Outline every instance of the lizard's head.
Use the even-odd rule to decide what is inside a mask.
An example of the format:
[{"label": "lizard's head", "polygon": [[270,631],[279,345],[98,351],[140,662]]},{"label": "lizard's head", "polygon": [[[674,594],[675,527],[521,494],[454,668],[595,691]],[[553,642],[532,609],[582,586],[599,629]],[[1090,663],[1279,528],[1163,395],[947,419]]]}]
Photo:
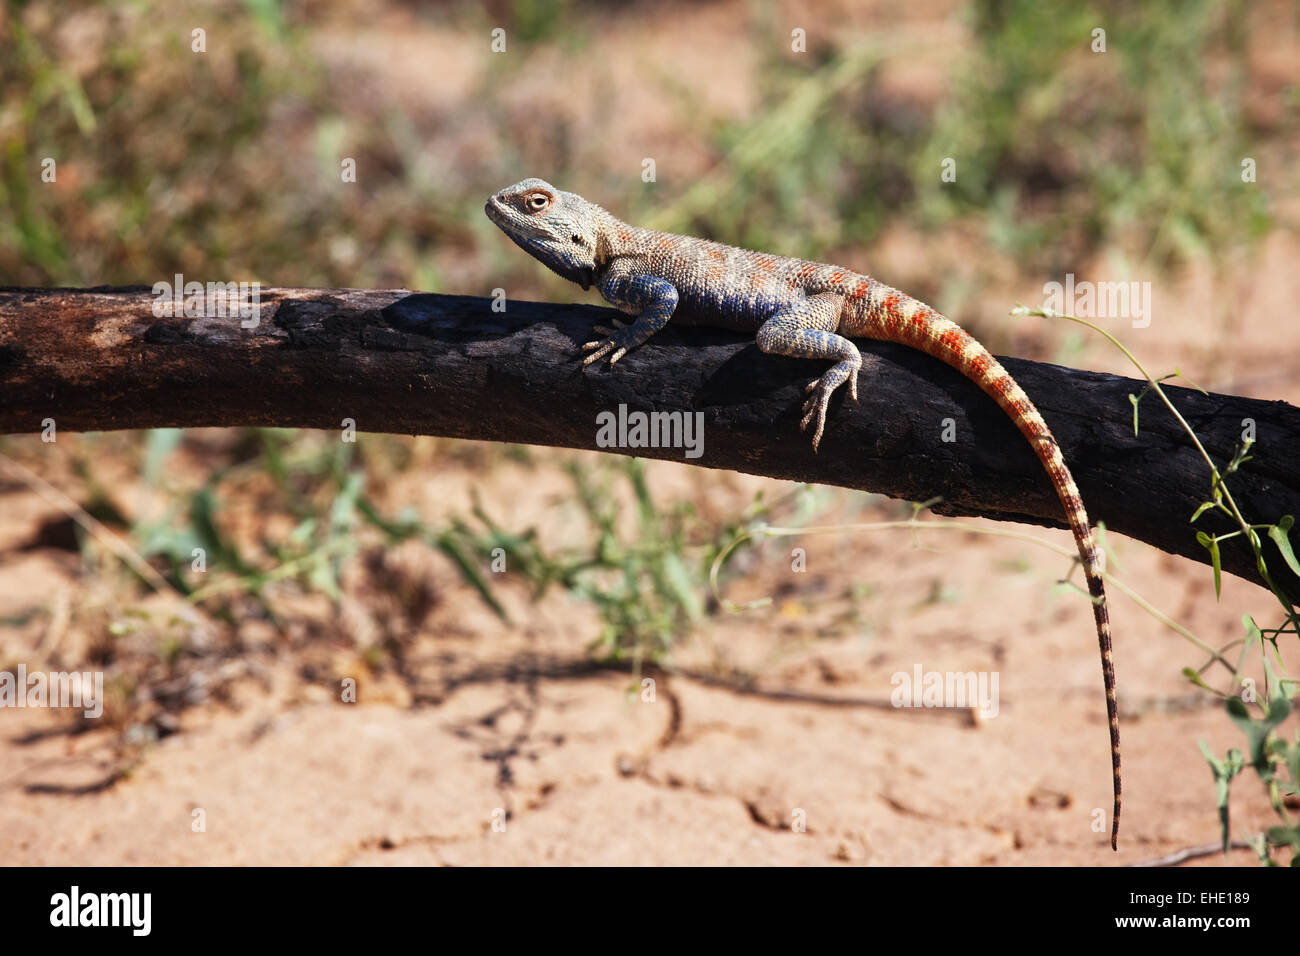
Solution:
[{"label": "lizard's head", "polygon": [[575,194],[561,191],[539,178],[529,178],[496,193],[485,204],[485,214],[518,245],[557,274],[587,289],[595,282],[598,224],[603,210]]}]

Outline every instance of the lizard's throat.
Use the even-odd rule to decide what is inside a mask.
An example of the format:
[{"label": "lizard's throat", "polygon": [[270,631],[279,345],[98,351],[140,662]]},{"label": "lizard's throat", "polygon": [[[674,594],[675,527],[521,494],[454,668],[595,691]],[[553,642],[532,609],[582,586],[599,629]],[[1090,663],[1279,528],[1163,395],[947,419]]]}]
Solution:
[{"label": "lizard's throat", "polygon": [[596,282],[595,269],[590,266],[574,266],[564,263],[547,262],[546,265],[554,272],[564,278],[577,284],[586,292]]},{"label": "lizard's throat", "polygon": [[585,292],[596,282],[596,269],[590,264],[578,263],[566,258],[558,256],[547,255],[538,257],[549,269],[562,277],[579,285]]},{"label": "lizard's throat", "polygon": [[540,239],[520,237],[510,230],[506,234],[519,246],[556,274],[581,286],[585,292],[596,282],[597,270],[593,264],[575,262],[569,258],[558,254]]}]

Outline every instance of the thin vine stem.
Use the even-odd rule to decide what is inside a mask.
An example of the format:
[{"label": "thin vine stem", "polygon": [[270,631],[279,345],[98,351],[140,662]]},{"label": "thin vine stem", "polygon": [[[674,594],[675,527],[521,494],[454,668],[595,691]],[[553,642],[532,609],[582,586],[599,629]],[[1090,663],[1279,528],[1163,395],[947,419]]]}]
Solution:
[{"label": "thin vine stem", "polygon": [[[1261,575],[1289,618],[1294,616],[1293,605],[1272,580],[1263,561],[1261,544],[1252,524],[1246,520],[1223,480],[1222,474],[1190,425],[1174,405],[1160,384],[1133,353],[1114,335],[1094,322],[1074,315],[1046,308],[1032,308],[1019,304],[1011,313],[1052,318],[1062,318],[1087,327],[1105,338],[1129,360],[1147,382],[1148,389],[1153,391],[1179,423],[1211,471],[1212,489],[1219,508],[1225,500],[1230,509],[1229,514],[1235,519],[1241,530],[1232,535],[1243,534],[1252,547]],[[1216,540],[1225,540],[1217,535]]]}]

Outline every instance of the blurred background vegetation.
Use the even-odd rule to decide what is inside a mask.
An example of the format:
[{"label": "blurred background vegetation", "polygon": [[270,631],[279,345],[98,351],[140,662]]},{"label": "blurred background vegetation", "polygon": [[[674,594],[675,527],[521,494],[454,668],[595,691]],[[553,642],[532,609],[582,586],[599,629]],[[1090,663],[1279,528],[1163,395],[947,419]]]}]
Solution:
[{"label": "blurred background vegetation", "polygon": [[[961,34],[924,81],[883,83],[882,72],[928,47],[905,29],[896,36],[832,29],[834,6],[791,16],[769,1],[726,5],[743,15],[713,42],[750,50],[752,76],[712,76],[719,86],[745,86],[743,115],[722,109],[649,51],[631,79],[621,75],[601,46],[614,30],[619,51],[635,48],[634,29],[654,27],[655,6],[519,0],[490,4],[444,3],[393,9],[442,39],[426,49],[379,32],[365,41],[371,57],[394,58],[389,67],[337,48],[378,4],[248,3],[11,3],[3,13],[0,66],[0,280],[24,285],[141,283],[179,271],[262,280],[269,284],[473,290],[485,275],[516,264],[481,217],[482,196],[528,172],[543,175],[637,218],[754,247],[796,250],[812,258],[869,246],[888,223],[907,222],[932,232],[963,224],[1029,271],[1060,272],[1105,246],[1162,266],[1256,238],[1270,227],[1271,175],[1258,188],[1241,182],[1240,160],[1259,151],[1261,137],[1294,134],[1300,101],[1294,85],[1284,92],[1285,109],[1264,119],[1246,111],[1248,3],[1204,0],[1058,4],[1019,0],[987,0],[954,8],[939,21],[944,35]],[[612,141],[641,97],[656,101],[650,129],[635,144]],[[358,161],[359,182],[341,183],[338,164],[345,155]],[[657,158],[660,183],[640,183],[642,155]],[[44,184],[37,173],[45,156],[58,162],[58,185]],[[808,53],[791,53],[791,23],[808,31]],[[958,159],[956,183],[939,181],[943,157]],[[506,53],[488,50],[494,26],[506,29]],[[1091,52],[1092,29],[1106,29],[1106,53]],[[206,53],[190,52],[194,28],[206,29]],[[537,281],[526,263],[516,278]]]},{"label": "blurred background vegetation", "polygon": [[[747,2],[683,5],[697,31],[686,37],[661,4],[530,0],[426,4],[257,0],[187,3],[113,2],[0,4],[0,285],[148,285],[181,272],[189,279],[418,290],[571,299],[578,293],[515,251],[481,215],[485,195],[530,174],[598,200],[629,220],[760,249],[863,266],[885,255],[891,284],[907,287],[998,345],[1008,286],[1028,288],[1105,263],[1123,273],[1163,277],[1202,267],[1221,279],[1273,229],[1293,227],[1300,85],[1270,64],[1269,30],[1295,31],[1300,11],[1294,4],[1168,0],[1055,3],[1009,0],[927,5]],[[146,613],[124,596],[143,581],[101,555],[84,519],[67,519],[89,575],[112,581],[117,597],[77,607],[89,654],[117,671],[123,727],[142,727],[137,691],[249,645],[253,618],[283,637],[287,620],[303,621],[303,594],[336,608],[345,595],[386,594],[359,649],[370,666],[401,668],[405,642],[435,598],[390,555],[413,538],[446,557],[494,616],[509,617],[488,579],[485,556],[500,547],[536,595],[555,585],[594,605],[601,625],[589,635],[604,656],[659,655],[715,605],[704,599],[707,565],[730,535],[770,507],[754,500],[703,521],[690,507],[658,508],[637,461],[577,465],[567,453],[376,437],[351,447],[330,436],[266,429],[224,433],[90,435],[45,448],[28,438],[0,440],[0,451],[72,492],[87,515],[121,532],[200,616]],[[429,515],[402,502],[403,477],[455,466],[472,478],[504,465],[556,472],[585,533],[547,548],[533,529],[504,527],[485,504]],[[43,607],[1,621],[22,643],[54,613]],[[322,610],[304,637],[356,631],[355,621]],[[828,502],[800,491],[775,505],[806,521]],[[636,521],[624,528],[608,502],[622,495]],[[1242,182],[1242,158],[1258,162],[1259,182]],[[940,181],[944,158],[956,159],[957,181]],[[806,53],[791,50],[792,29],[806,30]],[[356,160],[357,182],[341,180],[343,159]],[[44,159],[56,161],[57,181],[41,181]],[[505,29],[506,52],[491,51],[496,27]],[[205,548],[206,569],[191,568],[193,548]],[[641,181],[645,159],[654,160],[655,182]],[[193,52],[194,29],[204,29],[205,52]]]}]

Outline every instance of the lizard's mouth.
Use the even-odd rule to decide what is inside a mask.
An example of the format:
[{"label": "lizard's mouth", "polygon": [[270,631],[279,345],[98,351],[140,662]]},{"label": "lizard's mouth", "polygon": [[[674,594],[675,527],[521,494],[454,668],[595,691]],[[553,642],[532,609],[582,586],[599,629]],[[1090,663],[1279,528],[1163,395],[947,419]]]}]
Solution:
[{"label": "lizard's mouth", "polygon": [[[500,194],[489,196],[484,206],[484,211],[488,218],[510,236],[517,244],[535,254],[526,243],[528,239],[546,239],[553,238],[549,231],[526,216],[521,220],[506,203]],[[520,230],[524,230],[522,236]]]}]

